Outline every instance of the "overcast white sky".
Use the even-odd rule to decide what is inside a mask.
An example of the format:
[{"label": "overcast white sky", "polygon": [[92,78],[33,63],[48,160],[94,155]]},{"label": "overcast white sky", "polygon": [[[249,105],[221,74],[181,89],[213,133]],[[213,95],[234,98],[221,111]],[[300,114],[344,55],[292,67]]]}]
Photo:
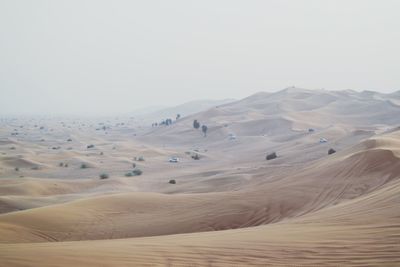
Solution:
[{"label": "overcast white sky", "polygon": [[191,100],[206,98],[241,98],[258,91],[275,91],[292,85],[305,88],[372,90],[390,92],[400,89],[400,0],[291,0],[216,0],[104,1],[98,0],[32,1],[0,0],[0,114],[20,113],[75,114],[104,114],[110,112],[125,112],[148,106],[177,104]]}]

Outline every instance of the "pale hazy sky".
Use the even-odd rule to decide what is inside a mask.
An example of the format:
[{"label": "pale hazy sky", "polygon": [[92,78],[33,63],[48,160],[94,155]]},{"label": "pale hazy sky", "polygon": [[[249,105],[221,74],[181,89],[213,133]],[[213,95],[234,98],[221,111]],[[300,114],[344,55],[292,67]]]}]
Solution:
[{"label": "pale hazy sky", "polygon": [[0,115],[12,113],[33,114],[41,113],[56,114],[70,113],[103,114],[110,112],[125,112],[147,106],[177,104],[191,100],[206,98],[241,98],[258,91],[275,91],[292,85],[305,88],[372,90],[390,92],[400,89],[400,0],[240,0],[179,0],[108,1],[92,0],[41,1],[0,0]]}]

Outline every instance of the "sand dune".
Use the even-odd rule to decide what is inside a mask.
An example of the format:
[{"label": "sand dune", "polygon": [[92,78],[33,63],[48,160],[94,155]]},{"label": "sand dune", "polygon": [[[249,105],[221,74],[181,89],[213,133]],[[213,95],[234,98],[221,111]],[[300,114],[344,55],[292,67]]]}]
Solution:
[{"label": "sand dune", "polygon": [[[91,198],[58,205],[0,215],[0,223],[14,224],[25,227],[32,236],[28,241],[47,241],[49,236],[53,240],[63,241],[70,240],[103,239],[161,235],[247,227],[279,221],[316,211],[363,195],[379,188],[400,177],[400,160],[396,155],[400,147],[400,141],[386,136],[378,142],[374,139],[368,140],[346,151],[318,161],[301,172],[282,177],[276,182],[258,184],[256,189],[249,189],[245,191],[202,194],[168,195],[145,193],[132,193],[112,195]],[[41,233],[38,238],[36,234],[32,234],[31,228]],[[20,230],[21,235],[26,239],[29,234]],[[395,149],[387,149],[388,144]]]},{"label": "sand dune", "polygon": [[46,166],[45,165],[41,163],[30,159],[26,159],[18,157],[3,157],[1,160],[3,164],[10,167],[27,168],[43,168]]},{"label": "sand dune", "polygon": [[396,266],[400,252],[398,232],[400,227],[398,219],[399,191],[400,187],[398,183],[366,195],[359,199],[293,220],[257,227],[226,231],[166,236],[162,237],[70,242],[34,244],[13,244],[1,245],[0,255],[5,264],[34,266],[75,265],[93,266],[106,265],[120,266],[129,264],[162,266],[166,265],[183,266],[190,264],[220,266],[229,266],[233,264],[252,265],[266,265],[282,266],[293,264],[303,266],[319,265],[328,266]]},{"label": "sand dune", "polygon": [[[400,260],[400,215],[398,207],[400,200],[400,111],[397,94],[382,94],[370,92],[312,90],[289,88],[276,93],[262,93],[183,117],[169,126],[136,126],[134,120],[124,119],[89,121],[60,120],[22,121],[25,127],[19,128],[6,121],[0,128],[0,179],[0,266],[122,266],[126,265],[175,266],[229,266],[233,264],[286,266],[295,264],[305,266],[395,266]],[[192,126],[194,118],[209,127],[206,137]],[[278,158],[266,161],[265,156],[276,151]],[[12,139],[5,137],[18,128],[19,135]],[[167,162],[171,156],[179,156],[180,163]],[[138,168],[144,172],[138,176],[127,175]],[[108,179],[99,179],[101,173],[110,174]],[[336,153],[328,155],[329,148],[334,148]],[[191,158],[199,154],[199,161]]]}]

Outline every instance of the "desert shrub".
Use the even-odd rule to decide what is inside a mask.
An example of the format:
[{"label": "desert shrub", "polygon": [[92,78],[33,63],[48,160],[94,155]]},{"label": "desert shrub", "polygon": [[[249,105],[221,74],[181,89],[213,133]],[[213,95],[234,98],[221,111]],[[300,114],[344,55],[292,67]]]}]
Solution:
[{"label": "desert shrub", "polygon": [[87,146],[87,149],[94,148],[94,146],[95,145],[91,144]]},{"label": "desert shrub", "polygon": [[277,158],[277,154],[274,152],[272,153],[271,153],[266,156],[266,160],[271,160]]},{"label": "desert shrub", "polygon": [[328,155],[335,153],[337,153],[335,152],[337,151],[332,148],[331,147],[328,151]]},{"label": "desert shrub", "polygon": [[137,164],[136,166],[136,163],[132,163],[132,167],[135,168],[136,168]]},{"label": "desert shrub", "polygon": [[65,162],[64,167],[68,167],[68,163],[66,163]]},{"label": "desert shrub", "polygon": [[132,172],[133,175],[138,176],[142,174],[143,173],[142,170],[138,169],[134,169]]},{"label": "desert shrub", "polygon": [[206,125],[203,125],[202,127],[202,131],[204,135],[205,136],[206,136],[208,128]]},{"label": "desert shrub", "polygon": [[39,170],[41,168],[38,166],[34,166],[30,169],[35,170]]},{"label": "desert shrub", "polygon": [[141,156],[137,158],[137,161],[145,161],[144,157],[142,156]]},{"label": "desert shrub", "polygon": [[133,175],[133,173],[131,172],[129,172],[124,175],[127,177],[132,177]]},{"label": "desert shrub", "polygon": [[104,152],[100,152],[100,155],[104,155]]},{"label": "desert shrub", "polygon": [[81,165],[81,169],[85,169],[89,167],[87,164],[83,163]]},{"label": "desert shrub", "polygon": [[68,141],[66,142],[72,142],[72,139],[70,138],[66,140]]},{"label": "desert shrub", "polygon": [[200,158],[199,154],[195,154],[191,156],[193,157],[192,158],[195,160],[199,160]]},{"label": "desert shrub", "polygon": [[167,126],[172,124],[172,119],[169,119],[169,118],[165,120],[165,125],[167,125]]},{"label": "desert shrub", "polygon": [[62,163],[61,161],[59,164],[60,167],[63,167],[64,165],[63,161]]},{"label": "desert shrub", "polygon": [[17,167],[15,167],[15,171],[19,171],[19,168]]},{"label": "desert shrub", "polygon": [[176,180],[172,179],[170,181],[169,179],[169,184],[176,184]]},{"label": "desert shrub", "polygon": [[100,179],[108,179],[109,177],[109,175],[105,173],[103,173],[99,175]]},{"label": "desert shrub", "polygon": [[200,127],[200,123],[196,120],[194,120],[193,122],[193,126],[196,130],[197,129]]}]

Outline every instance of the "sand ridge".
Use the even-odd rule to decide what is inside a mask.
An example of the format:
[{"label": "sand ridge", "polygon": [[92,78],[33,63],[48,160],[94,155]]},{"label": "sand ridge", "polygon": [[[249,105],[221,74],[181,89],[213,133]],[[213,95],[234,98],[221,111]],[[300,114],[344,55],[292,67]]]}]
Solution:
[{"label": "sand ridge", "polygon": [[[241,100],[223,104],[181,118],[169,126],[152,127],[143,117],[138,121],[133,118],[100,118],[87,121],[69,118],[2,120],[0,131],[0,266],[99,266],[147,265],[154,266],[185,266],[189,264],[220,266],[235,264],[284,266],[288,264],[327,266],[393,266],[400,261],[400,225],[398,208],[400,184],[400,108],[395,104],[398,94],[383,94],[367,92],[314,90],[289,88],[276,93],[260,93]],[[192,126],[194,118],[208,125],[207,138]],[[137,176],[125,176],[134,169],[140,169],[144,174]],[[277,152],[277,159],[267,161],[264,157],[271,152]],[[181,158],[179,163],[167,162],[172,155]],[[108,173],[109,179],[99,179],[102,173]],[[334,148],[336,153],[328,155],[329,148]],[[198,161],[191,157],[196,154],[201,157]],[[9,132],[18,133],[11,138]],[[173,178],[177,184],[168,183]]]}]

